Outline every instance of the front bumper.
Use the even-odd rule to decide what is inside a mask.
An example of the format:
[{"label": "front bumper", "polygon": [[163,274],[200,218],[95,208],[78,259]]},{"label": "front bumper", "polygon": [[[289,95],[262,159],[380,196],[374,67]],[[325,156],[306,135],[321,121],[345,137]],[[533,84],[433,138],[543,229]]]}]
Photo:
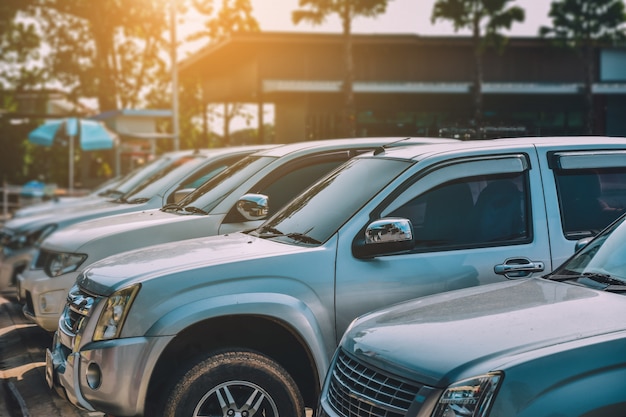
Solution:
[{"label": "front bumper", "polygon": [[18,288],[20,301],[24,304],[23,312],[27,318],[46,330],[52,332],[57,329],[59,318],[63,311],[67,298],[67,293],[76,280],[79,273],[75,272],[52,278],[45,274],[44,270],[37,270],[29,269],[18,275]]},{"label": "front bumper", "polygon": [[26,269],[30,264],[36,252],[35,248],[27,250],[22,250],[10,253],[11,254],[3,254],[0,258],[0,290],[3,290],[9,287],[17,284],[17,275]]},{"label": "front bumper", "polygon": [[46,375],[51,387],[77,407],[86,410],[121,416],[143,415],[149,379],[160,353],[174,336],[153,338],[139,337],[89,343],[78,350],[70,348],[76,343],[80,343],[80,338],[65,333],[60,326],[55,334],[52,347],[47,354]]}]

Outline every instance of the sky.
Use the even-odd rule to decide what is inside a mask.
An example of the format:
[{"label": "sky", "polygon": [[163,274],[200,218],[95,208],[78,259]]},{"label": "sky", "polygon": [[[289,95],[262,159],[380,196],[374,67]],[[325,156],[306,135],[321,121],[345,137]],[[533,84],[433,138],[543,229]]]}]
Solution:
[{"label": "sky", "polygon": [[[440,22],[433,25],[430,20],[435,0],[389,0],[386,13],[375,18],[358,18],[354,23],[353,32],[358,33],[394,33],[428,35],[450,35],[455,33],[452,26],[449,22]],[[299,7],[298,0],[251,0],[254,15],[260,23],[261,30],[272,31],[341,32],[338,18],[334,17],[322,26],[313,26],[309,23],[303,22],[296,26],[291,21],[291,12]],[[548,16],[551,0],[518,0],[508,3],[525,9],[526,16],[525,23],[513,25],[509,36],[536,36],[541,25],[546,25],[550,23]]]},{"label": "sky", "polygon": [[[430,19],[435,0],[389,0],[386,13],[375,18],[357,18],[353,23],[353,33],[383,34],[387,33],[398,34],[414,34],[427,36],[456,35],[452,25],[449,21],[440,21],[433,25]],[[262,31],[341,33],[341,27],[339,19],[335,16],[329,17],[325,24],[318,26],[314,26],[309,23],[302,22],[296,26],[291,22],[291,12],[299,8],[299,0],[250,0],[253,8],[253,15],[259,23]],[[525,22],[513,25],[510,32],[503,32],[508,36],[537,36],[539,27],[551,24],[548,16],[551,0],[517,0],[509,4],[519,6],[525,10]],[[232,131],[246,127],[241,120],[234,120],[231,126]],[[210,128],[221,134],[221,122],[215,122]],[[273,116],[271,108],[265,120],[271,122]],[[189,28],[193,28],[195,23],[201,26],[202,22],[190,22]],[[466,36],[470,33],[465,31],[457,34]],[[257,126],[254,120],[251,126]]]}]

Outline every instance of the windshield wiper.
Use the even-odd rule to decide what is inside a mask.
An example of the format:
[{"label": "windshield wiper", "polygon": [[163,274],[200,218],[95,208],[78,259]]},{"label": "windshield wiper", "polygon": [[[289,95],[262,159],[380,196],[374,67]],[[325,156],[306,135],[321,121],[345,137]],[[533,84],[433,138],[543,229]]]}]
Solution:
[{"label": "windshield wiper", "polygon": [[182,209],[185,211],[197,214],[207,215],[210,214],[206,211],[200,208],[193,206],[186,206]]},{"label": "windshield wiper", "polygon": [[169,203],[165,205],[159,210],[163,211],[167,211],[171,210],[178,211],[182,210],[183,207],[180,205],[176,203]]},{"label": "windshield wiper", "polygon": [[142,198],[137,198],[130,200],[125,201],[129,204],[139,204],[144,203],[150,200],[149,198],[144,197]]},{"label": "windshield wiper", "polygon": [[274,228],[269,226],[265,226],[256,230],[260,230],[255,233],[258,237],[266,238],[270,238],[274,237],[285,236],[284,234],[277,229]]},{"label": "windshield wiper", "polygon": [[289,233],[284,235],[294,240],[299,241],[304,243],[315,244],[320,244],[321,242],[303,233],[293,232],[294,233]]},{"label": "windshield wiper", "polygon": [[608,274],[597,272],[587,272],[577,275],[555,275],[548,278],[555,281],[573,281],[575,284],[587,286],[595,289],[599,289],[604,291],[617,292],[622,292],[626,291],[626,281],[613,277]]},{"label": "windshield wiper", "polygon": [[582,279],[589,279],[595,282],[602,284],[624,286],[626,286],[626,282],[620,279],[615,278],[608,274],[596,272],[586,272],[577,278]]},{"label": "windshield wiper", "polygon": [[265,226],[257,230],[255,234],[259,237],[263,238],[286,237],[299,242],[311,244],[320,244],[321,242],[307,235],[308,234],[298,232],[284,233],[276,229],[269,226]]},{"label": "windshield wiper", "polygon": [[112,189],[114,190],[107,190],[99,193],[98,196],[105,197],[112,197],[116,196],[123,195],[123,192],[118,190]]}]

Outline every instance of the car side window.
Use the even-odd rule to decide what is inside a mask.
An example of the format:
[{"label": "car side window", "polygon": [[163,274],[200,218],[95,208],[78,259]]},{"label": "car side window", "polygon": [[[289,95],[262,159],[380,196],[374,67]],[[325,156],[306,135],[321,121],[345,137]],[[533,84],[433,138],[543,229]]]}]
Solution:
[{"label": "car side window", "polygon": [[[328,173],[348,160],[351,155],[346,152],[333,152],[332,154],[324,156],[317,156],[294,162],[280,169],[263,179],[248,191],[250,193],[256,193],[266,195],[268,199],[269,210],[268,217],[272,215],[282,208],[290,201]],[[224,223],[234,223],[243,221],[243,217],[238,212],[234,206],[224,219]]]},{"label": "car side window", "polygon": [[[186,179],[184,183],[177,187],[177,190],[190,189],[195,189],[197,188],[239,160],[244,157],[241,155],[237,155],[232,157],[226,158],[208,165],[193,175]],[[167,198],[167,202],[170,203],[174,202],[175,193],[171,193]]]},{"label": "car side window", "polygon": [[555,179],[559,201],[562,223],[562,227],[565,237],[571,240],[577,240],[584,237],[595,235],[622,214],[626,205],[626,168],[604,168],[602,169],[583,169],[560,171],[555,171]]},{"label": "car side window", "polygon": [[314,163],[296,168],[278,177],[273,181],[258,190],[259,193],[266,195],[269,199],[269,203],[270,215],[275,213],[279,209],[286,205],[289,201],[302,192],[328,172],[342,164],[345,160],[336,160],[318,161]]},{"label": "car side window", "polygon": [[459,249],[469,247],[478,247],[524,243],[531,239],[529,221],[529,197],[527,176],[523,173],[502,175],[493,175],[470,177],[447,182],[427,191],[390,213],[390,216],[407,218],[412,222],[416,249],[418,251]]}]

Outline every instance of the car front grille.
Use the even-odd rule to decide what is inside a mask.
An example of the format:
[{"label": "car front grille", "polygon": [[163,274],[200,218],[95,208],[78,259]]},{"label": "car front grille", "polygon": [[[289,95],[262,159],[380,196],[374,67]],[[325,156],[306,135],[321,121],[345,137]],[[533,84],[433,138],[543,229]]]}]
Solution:
[{"label": "car front grille", "polygon": [[96,304],[98,298],[93,295],[89,294],[80,289],[78,286],[74,286],[68,293],[67,304],[63,314],[62,322],[66,330],[76,334],[78,331],[83,321],[90,315],[92,309]]},{"label": "car front grille", "polygon": [[421,385],[413,382],[404,380],[397,377],[372,368],[340,350],[331,371],[327,402],[340,417],[401,417],[405,415],[420,389]]}]

